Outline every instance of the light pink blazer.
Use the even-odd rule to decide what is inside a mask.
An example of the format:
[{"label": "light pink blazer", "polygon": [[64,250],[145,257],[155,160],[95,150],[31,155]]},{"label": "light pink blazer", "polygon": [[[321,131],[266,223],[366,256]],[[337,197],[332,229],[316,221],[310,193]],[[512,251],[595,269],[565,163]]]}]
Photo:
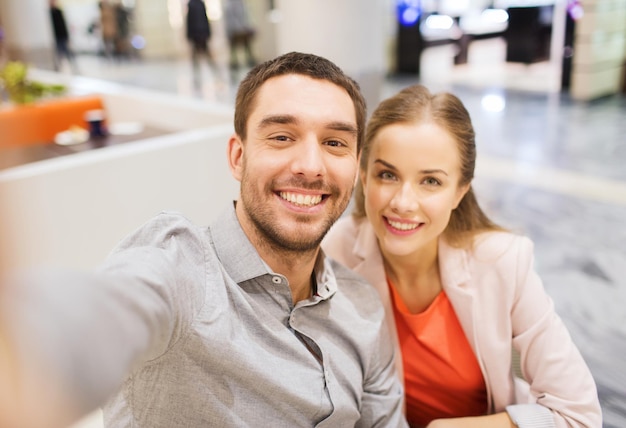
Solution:
[{"label": "light pink blazer", "polygon": [[[544,290],[542,282],[533,268],[533,243],[527,238],[504,232],[488,232],[479,237],[473,250],[453,248],[440,238],[439,245],[439,262],[443,286],[480,365],[487,388],[490,413],[504,412],[507,405],[537,403],[551,410],[557,427],[602,427],[602,418],[595,383],[587,366],[562,321],[555,312],[553,302]],[[326,253],[364,277],[377,288],[386,309],[387,320],[397,347],[398,343],[392,307],[381,255],[373,229],[367,220],[354,220],[351,216],[340,219],[329,232],[322,245]],[[522,373],[527,383],[514,376],[512,370],[512,346],[519,351]],[[396,365],[402,374],[402,363],[399,350]]]}]

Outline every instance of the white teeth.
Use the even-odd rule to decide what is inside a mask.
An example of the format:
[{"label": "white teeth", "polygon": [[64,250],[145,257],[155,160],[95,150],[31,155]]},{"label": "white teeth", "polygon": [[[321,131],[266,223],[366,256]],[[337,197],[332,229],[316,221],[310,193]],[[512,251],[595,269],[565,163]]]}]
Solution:
[{"label": "white teeth", "polygon": [[413,223],[406,223],[394,221],[388,219],[389,224],[396,229],[405,231],[408,230],[412,230],[417,228],[419,224]]},{"label": "white teeth", "polygon": [[297,194],[289,192],[280,192],[280,197],[289,202],[301,206],[312,206],[316,205],[320,203],[322,199],[322,195],[317,195],[313,196],[311,195],[307,195]]}]

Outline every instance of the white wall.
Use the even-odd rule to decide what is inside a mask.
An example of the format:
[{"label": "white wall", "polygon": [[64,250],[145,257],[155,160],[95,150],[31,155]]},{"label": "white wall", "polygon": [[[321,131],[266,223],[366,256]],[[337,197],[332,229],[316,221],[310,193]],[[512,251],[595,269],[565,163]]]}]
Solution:
[{"label": "white wall", "polygon": [[0,172],[0,205],[2,209],[0,252],[5,269],[20,269],[32,266],[44,266],[89,269],[101,263],[118,241],[162,210],[180,211],[199,225],[207,225],[229,201],[238,198],[238,183],[231,177],[226,158],[226,144],[232,132],[230,124],[210,128],[181,132],[128,144],[109,147],[25,165]]},{"label": "white wall", "polygon": [[48,0],[0,0],[0,12],[4,34],[4,47],[11,59],[17,59],[41,66],[51,66],[53,59],[54,39],[49,11]]},{"label": "white wall", "polygon": [[570,93],[574,99],[587,100],[621,92],[623,69],[626,65],[626,0],[583,0],[584,16],[575,23],[575,41]]}]

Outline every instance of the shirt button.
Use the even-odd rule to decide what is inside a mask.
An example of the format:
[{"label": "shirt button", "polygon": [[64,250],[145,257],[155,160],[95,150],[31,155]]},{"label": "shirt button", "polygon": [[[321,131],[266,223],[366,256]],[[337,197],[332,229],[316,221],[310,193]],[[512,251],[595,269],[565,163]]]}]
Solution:
[{"label": "shirt button", "polygon": [[273,276],[272,279],[273,283],[278,284],[280,284],[282,281],[280,277],[278,276]]}]

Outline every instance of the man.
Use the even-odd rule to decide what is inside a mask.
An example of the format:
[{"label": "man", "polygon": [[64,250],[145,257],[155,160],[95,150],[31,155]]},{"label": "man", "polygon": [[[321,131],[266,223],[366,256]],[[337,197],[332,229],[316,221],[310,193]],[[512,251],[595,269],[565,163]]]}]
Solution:
[{"label": "man", "polygon": [[[28,303],[38,316],[53,306],[60,324],[39,323],[43,344],[32,345],[38,356],[46,343],[62,342],[62,348],[44,355],[55,376],[65,381],[65,396],[81,398],[71,404],[86,412],[114,393],[104,407],[105,425],[115,427],[260,427],[388,427],[407,426],[402,413],[402,388],[394,370],[394,353],[376,291],[357,276],[323,255],[318,244],[347,206],[354,186],[365,121],[365,103],[356,83],[330,61],[314,55],[293,52],[257,66],[243,80],[236,96],[234,132],[228,143],[228,160],[233,176],[241,182],[239,198],[208,228],[199,228],[178,214],[161,214],[125,239],[96,275],[45,279],[70,290],[74,300],[68,304],[55,288],[46,298],[31,298]],[[35,317],[18,310],[13,319]]]},{"label": "man", "polygon": [[63,11],[57,6],[56,0],[50,0],[49,2],[51,19],[55,43],[54,67],[56,71],[59,71],[61,67],[61,62],[63,58],[66,58],[74,71],[77,72],[77,69],[74,55],[70,47],[69,33]]}]

